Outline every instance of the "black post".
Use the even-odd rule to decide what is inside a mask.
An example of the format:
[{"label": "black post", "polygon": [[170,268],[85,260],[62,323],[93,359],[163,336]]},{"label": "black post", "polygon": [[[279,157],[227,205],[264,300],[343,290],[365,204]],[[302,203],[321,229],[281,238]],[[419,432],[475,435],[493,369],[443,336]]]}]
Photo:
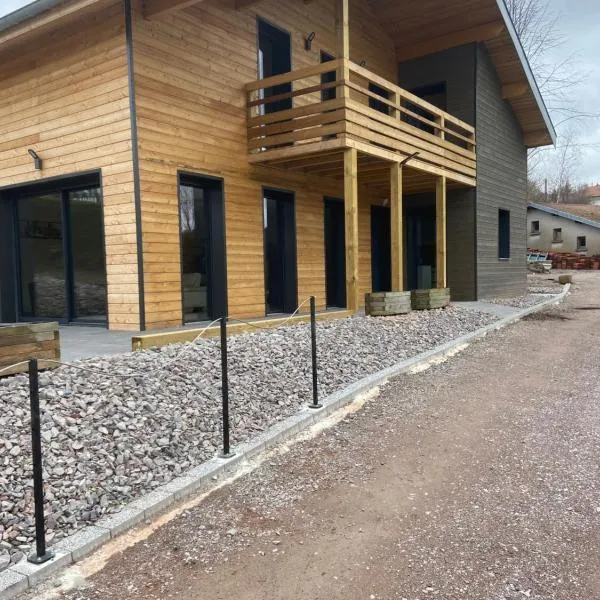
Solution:
[{"label": "black post", "polygon": [[317,352],[316,329],[316,320],[315,297],[311,295],[310,300],[310,318],[311,340],[312,368],[312,387],[313,397],[312,404],[309,405],[309,408],[316,409],[322,408],[322,404],[318,403],[318,388],[317,365]]},{"label": "black post", "polygon": [[228,369],[227,348],[227,317],[223,316],[220,323],[221,345],[221,359],[222,381],[222,409],[223,431],[223,450],[220,456],[223,458],[229,458],[235,455],[230,451],[230,434],[229,411]]},{"label": "black post", "polygon": [[29,365],[30,408],[31,418],[32,446],[33,472],[35,514],[36,540],[36,552],[29,555],[27,560],[32,563],[41,564],[54,557],[54,552],[46,549],[45,528],[42,459],[39,390],[38,363],[37,359],[30,359]]}]

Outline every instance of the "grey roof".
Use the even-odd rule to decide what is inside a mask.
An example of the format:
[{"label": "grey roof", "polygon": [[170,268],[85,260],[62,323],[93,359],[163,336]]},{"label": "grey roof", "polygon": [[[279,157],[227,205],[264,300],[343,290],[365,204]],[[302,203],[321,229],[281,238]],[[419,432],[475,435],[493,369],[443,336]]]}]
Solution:
[{"label": "grey roof", "polygon": [[528,208],[536,209],[555,216],[563,218],[595,228],[600,229],[600,222],[596,221],[554,208],[544,204],[533,203],[529,203]]}]

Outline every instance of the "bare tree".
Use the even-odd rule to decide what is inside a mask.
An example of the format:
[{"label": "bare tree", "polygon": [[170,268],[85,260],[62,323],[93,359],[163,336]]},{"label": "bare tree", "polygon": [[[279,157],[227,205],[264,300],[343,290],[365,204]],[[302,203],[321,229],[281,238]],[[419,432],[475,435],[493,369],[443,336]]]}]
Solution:
[{"label": "bare tree", "polygon": [[573,195],[574,191],[573,183],[577,168],[581,155],[581,151],[576,142],[576,136],[573,128],[569,127],[561,137],[560,142],[557,147],[553,162],[551,166],[554,175],[552,183],[556,196],[556,203],[568,203]]},{"label": "bare tree", "polygon": [[558,62],[550,57],[551,51],[565,44],[565,37],[561,31],[559,14],[552,8],[551,0],[504,0],[508,9],[545,101],[557,120],[555,124],[557,127],[574,119],[597,118],[600,113],[589,113],[579,110],[575,104],[577,87],[586,80],[587,75],[580,67],[577,53],[573,52],[564,59]]}]

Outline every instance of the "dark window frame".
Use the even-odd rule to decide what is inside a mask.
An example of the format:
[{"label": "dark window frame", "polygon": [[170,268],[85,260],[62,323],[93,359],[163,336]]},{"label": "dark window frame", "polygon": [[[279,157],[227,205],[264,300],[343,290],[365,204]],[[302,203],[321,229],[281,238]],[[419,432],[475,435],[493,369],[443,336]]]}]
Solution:
[{"label": "dark window frame", "polygon": [[510,260],[511,249],[510,222],[510,211],[506,209],[498,209],[498,259],[503,261]]},{"label": "dark window frame", "polygon": [[533,220],[531,221],[530,234],[533,235],[539,235],[540,233],[540,221],[538,220]]},{"label": "dark window frame", "polygon": [[[0,188],[1,193],[11,207],[13,223],[12,228],[12,264],[13,270],[11,278],[15,287],[13,312],[15,322],[39,322],[48,321],[49,317],[38,317],[24,313],[23,307],[21,249],[19,237],[19,200],[27,197],[51,194],[60,194],[64,270],[65,304],[63,316],[55,319],[62,324],[108,327],[110,320],[108,290],[108,280],[106,246],[106,234],[104,214],[104,194],[102,172],[99,168],[46,178],[37,181],[14,184]],[[84,190],[89,188],[98,188],[100,205],[100,225],[102,232],[102,259],[106,284],[105,289],[105,314],[97,319],[86,319],[78,315],[76,310],[75,277],[73,270],[73,230],[76,225],[72,223],[70,212],[71,202],[70,193]]]},{"label": "dark window frame", "polygon": [[220,278],[215,272],[211,272],[211,289],[207,291],[208,304],[207,308],[209,319],[211,314],[228,317],[227,255],[226,224],[226,195],[224,178],[202,173],[183,170],[179,170],[177,174],[178,226],[179,230],[178,239],[180,250],[181,326],[197,321],[186,321],[185,314],[183,268],[183,246],[181,238],[181,186],[187,186],[194,187],[204,182],[220,189],[221,199],[221,206],[208,208],[209,220],[209,229],[211,252],[211,270],[220,270]]},{"label": "dark window frame", "polygon": [[[587,251],[587,240],[585,235],[583,236],[577,236],[576,239],[576,247],[579,252]],[[580,243],[580,240],[583,240],[583,243]]]}]

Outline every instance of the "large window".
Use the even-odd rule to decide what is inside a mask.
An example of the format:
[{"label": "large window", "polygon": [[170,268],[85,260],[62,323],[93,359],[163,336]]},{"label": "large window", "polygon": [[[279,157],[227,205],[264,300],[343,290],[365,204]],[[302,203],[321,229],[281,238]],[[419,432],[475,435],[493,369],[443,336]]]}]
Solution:
[{"label": "large window", "polygon": [[102,200],[98,176],[70,180],[68,185],[41,185],[18,189],[13,192],[17,222],[17,273],[19,284],[19,318],[24,319],[54,319],[62,321],[95,322],[105,322],[107,315],[106,280]]},{"label": "large window", "polygon": [[505,260],[510,258],[510,211],[502,209],[499,209],[498,218],[498,255],[499,259]]}]

